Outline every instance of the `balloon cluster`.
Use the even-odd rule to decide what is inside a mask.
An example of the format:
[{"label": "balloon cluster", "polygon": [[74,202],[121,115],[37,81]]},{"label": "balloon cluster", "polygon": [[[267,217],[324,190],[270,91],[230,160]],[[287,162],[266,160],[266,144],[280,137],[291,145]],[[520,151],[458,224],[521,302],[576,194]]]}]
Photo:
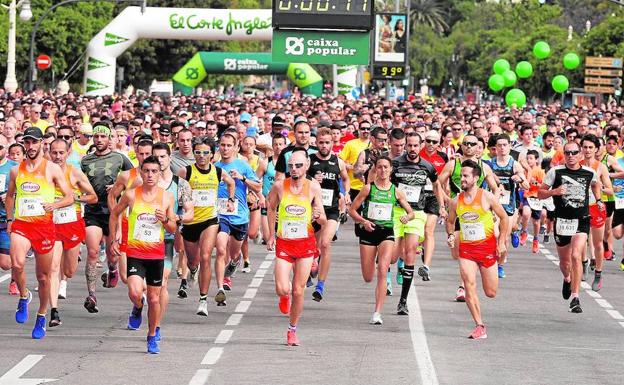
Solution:
[{"label": "balloon cluster", "polygon": [[[493,73],[488,80],[488,85],[491,90],[497,92],[507,88],[513,87],[519,79],[526,79],[532,76],[533,72],[533,65],[528,61],[521,61],[516,64],[515,71],[511,69],[510,62],[502,58],[495,61],[493,65]],[[526,95],[520,88],[512,88],[507,93],[505,97],[505,101],[508,106],[515,106],[521,108],[526,104]],[[551,49],[548,43],[544,41],[537,41],[533,48],[533,54],[539,60],[544,60],[550,56]],[[551,83],[552,87],[556,92],[561,93],[565,92],[569,87],[569,81],[565,75],[558,75],[553,78]],[[578,67],[580,63],[580,58],[576,53],[570,52],[565,55],[563,59],[563,64],[566,69],[572,70]]]}]

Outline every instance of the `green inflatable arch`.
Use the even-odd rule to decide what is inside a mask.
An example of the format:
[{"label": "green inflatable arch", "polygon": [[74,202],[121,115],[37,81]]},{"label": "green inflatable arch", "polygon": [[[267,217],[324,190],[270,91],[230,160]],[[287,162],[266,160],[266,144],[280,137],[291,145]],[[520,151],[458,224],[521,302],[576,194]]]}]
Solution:
[{"label": "green inflatable arch", "polygon": [[286,63],[272,62],[271,53],[234,53],[212,52],[197,52],[173,77],[173,90],[187,95],[191,94],[194,88],[209,74],[263,74],[267,75],[280,74],[286,74],[300,90],[304,94],[321,96],[323,87],[323,79],[309,64],[297,63]]}]

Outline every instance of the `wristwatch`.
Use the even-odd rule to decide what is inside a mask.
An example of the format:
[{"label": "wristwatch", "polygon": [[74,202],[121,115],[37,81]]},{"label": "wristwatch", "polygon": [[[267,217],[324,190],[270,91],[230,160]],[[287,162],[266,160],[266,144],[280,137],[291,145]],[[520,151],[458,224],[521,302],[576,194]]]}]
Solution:
[{"label": "wristwatch", "polygon": [[235,202],[235,198],[233,197],[228,197],[228,201],[232,202],[233,204]]}]

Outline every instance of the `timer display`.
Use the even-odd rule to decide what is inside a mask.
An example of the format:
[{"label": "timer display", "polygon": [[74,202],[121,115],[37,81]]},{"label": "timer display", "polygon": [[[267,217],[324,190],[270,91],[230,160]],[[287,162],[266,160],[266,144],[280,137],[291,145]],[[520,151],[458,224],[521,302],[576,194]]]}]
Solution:
[{"label": "timer display", "polygon": [[278,28],[330,29],[341,30],[372,30],[373,12],[374,0],[273,0],[273,13],[272,15],[273,27]]}]

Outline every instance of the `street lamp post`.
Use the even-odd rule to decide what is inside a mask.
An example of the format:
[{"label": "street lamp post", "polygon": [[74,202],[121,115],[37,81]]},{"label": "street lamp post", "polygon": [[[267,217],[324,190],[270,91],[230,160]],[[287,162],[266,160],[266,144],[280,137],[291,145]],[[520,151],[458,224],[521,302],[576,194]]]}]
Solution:
[{"label": "street lamp post", "polygon": [[16,0],[12,0],[8,7],[4,6],[9,9],[9,28],[8,35],[7,58],[7,72],[4,84],[5,91],[11,93],[15,92],[18,86],[15,67],[16,61],[16,20],[17,8],[21,7],[20,18],[21,20],[26,21],[30,20],[32,16],[30,5],[30,0],[22,0],[18,2]]}]

